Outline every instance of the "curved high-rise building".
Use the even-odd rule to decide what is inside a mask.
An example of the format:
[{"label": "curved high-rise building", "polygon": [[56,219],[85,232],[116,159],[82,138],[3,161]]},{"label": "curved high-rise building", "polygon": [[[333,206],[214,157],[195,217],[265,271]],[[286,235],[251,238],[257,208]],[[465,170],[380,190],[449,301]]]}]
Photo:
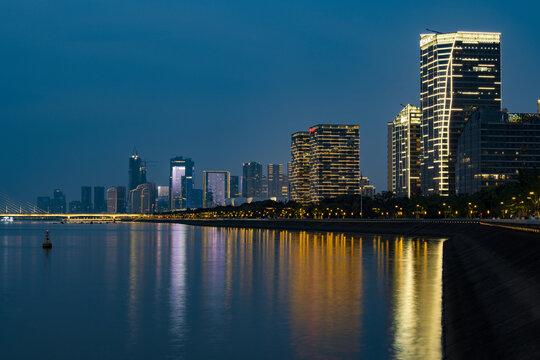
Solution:
[{"label": "curved high-rise building", "polygon": [[422,128],[422,137],[421,178],[422,192],[426,195],[433,194],[450,195],[455,193],[455,166],[457,154],[457,144],[459,133],[463,128],[467,117],[477,108],[482,106],[500,109],[501,97],[500,33],[474,32],[459,31],[454,33],[420,34],[420,57]]}]

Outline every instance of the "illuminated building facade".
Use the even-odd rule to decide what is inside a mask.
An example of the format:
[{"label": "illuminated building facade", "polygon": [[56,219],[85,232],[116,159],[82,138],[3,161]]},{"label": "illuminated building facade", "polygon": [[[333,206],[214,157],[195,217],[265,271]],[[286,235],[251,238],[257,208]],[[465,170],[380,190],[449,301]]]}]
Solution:
[{"label": "illuminated building facade", "polygon": [[422,132],[421,185],[424,195],[435,194],[446,195],[455,194],[455,168],[457,153],[458,134],[463,129],[465,120],[475,109],[484,106],[500,110],[501,98],[500,33],[464,32],[454,32],[456,33],[420,34],[421,59],[420,64],[421,86]]},{"label": "illuminated building facade", "polygon": [[176,157],[170,160],[169,194],[170,206],[170,211],[192,208],[192,199],[193,179],[194,163],[190,158],[186,158],[179,156],[181,157]]},{"label": "illuminated building facade", "polygon": [[209,208],[217,206],[225,206],[225,200],[230,197],[230,175],[229,171],[203,171],[203,208]]},{"label": "illuminated building facade", "polygon": [[169,208],[169,186],[157,186],[156,210],[158,212],[163,212],[168,210]]},{"label": "illuminated building facade", "polygon": [[156,196],[156,187],[154,183],[145,183],[139,185],[133,190],[130,191],[129,196],[129,201],[131,205],[131,213],[144,214],[150,214],[155,212]]},{"label": "illuminated building facade", "polygon": [[108,188],[106,192],[107,206],[107,213],[126,213],[126,187],[122,186],[117,186],[119,187],[114,187]]},{"label": "illuminated building facade", "polygon": [[410,197],[421,192],[420,175],[421,139],[421,111],[419,107],[407,104],[395,118],[391,127],[391,142],[388,147],[390,154],[390,163],[388,167],[391,171],[391,191],[398,196],[403,196]]},{"label": "illuminated building facade", "polygon": [[393,128],[393,122],[389,122],[388,124],[387,122],[387,189],[388,191],[392,191],[392,172],[393,174],[392,167],[392,160]]},{"label": "illuminated building facade", "polygon": [[255,162],[250,162],[246,163],[243,163],[242,193],[242,196],[246,198],[253,197],[263,197],[263,177],[262,164]]},{"label": "illuminated building facade", "polygon": [[291,200],[302,203],[305,203],[309,201],[309,173],[310,165],[309,160],[310,146],[309,141],[310,137],[309,132],[297,132],[291,135],[291,160],[289,169],[290,173],[289,181],[290,187],[290,196]]},{"label": "illuminated building facade", "polygon": [[356,125],[317,125],[309,128],[309,199],[313,202],[319,201],[325,198],[332,198],[342,195],[346,195],[359,194],[360,190],[359,183],[360,179],[359,168],[359,127]]},{"label": "illuminated building facade", "polygon": [[521,170],[540,168],[540,114],[508,113],[489,108],[480,108],[468,120],[458,141],[458,160],[456,168],[457,193],[462,194],[471,194],[479,191],[487,187],[497,186],[512,181],[516,181]]}]

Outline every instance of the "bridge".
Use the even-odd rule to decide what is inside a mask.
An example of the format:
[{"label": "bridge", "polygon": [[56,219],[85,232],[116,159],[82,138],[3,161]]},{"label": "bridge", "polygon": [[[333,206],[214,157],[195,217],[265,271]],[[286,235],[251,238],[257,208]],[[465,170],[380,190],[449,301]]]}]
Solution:
[{"label": "bridge", "polygon": [[140,214],[118,214],[96,213],[85,214],[71,213],[49,214],[51,213],[0,213],[0,219],[4,217],[11,217],[15,220],[53,221],[76,222],[111,222],[131,220],[138,218],[148,217],[150,215]]}]

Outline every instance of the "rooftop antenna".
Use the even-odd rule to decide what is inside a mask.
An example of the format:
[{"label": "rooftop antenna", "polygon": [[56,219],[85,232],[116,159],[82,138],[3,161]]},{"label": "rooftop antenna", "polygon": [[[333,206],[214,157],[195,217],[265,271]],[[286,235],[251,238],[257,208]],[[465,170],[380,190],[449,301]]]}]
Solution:
[{"label": "rooftop antenna", "polygon": [[431,30],[433,29],[426,28],[426,31],[432,32],[438,34],[443,34],[442,32],[435,30]]}]

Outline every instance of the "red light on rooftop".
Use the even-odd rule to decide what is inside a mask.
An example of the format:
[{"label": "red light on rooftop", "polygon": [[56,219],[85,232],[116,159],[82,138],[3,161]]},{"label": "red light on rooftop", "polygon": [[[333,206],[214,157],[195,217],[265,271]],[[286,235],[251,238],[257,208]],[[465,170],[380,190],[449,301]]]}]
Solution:
[{"label": "red light on rooftop", "polygon": [[310,128],[309,131],[310,134],[314,132],[315,130],[315,128]]}]

